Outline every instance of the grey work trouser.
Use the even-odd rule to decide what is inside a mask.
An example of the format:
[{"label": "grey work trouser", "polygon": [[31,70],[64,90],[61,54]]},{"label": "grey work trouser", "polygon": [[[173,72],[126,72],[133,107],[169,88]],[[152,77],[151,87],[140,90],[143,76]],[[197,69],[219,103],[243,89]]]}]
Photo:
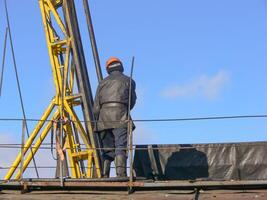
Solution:
[{"label": "grey work trouser", "polygon": [[101,132],[100,133],[100,140],[101,148],[103,148],[102,153],[102,157],[105,161],[107,159],[114,162],[115,156],[121,155],[127,157],[126,149],[127,147],[127,128],[117,128],[115,129],[108,129]]}]

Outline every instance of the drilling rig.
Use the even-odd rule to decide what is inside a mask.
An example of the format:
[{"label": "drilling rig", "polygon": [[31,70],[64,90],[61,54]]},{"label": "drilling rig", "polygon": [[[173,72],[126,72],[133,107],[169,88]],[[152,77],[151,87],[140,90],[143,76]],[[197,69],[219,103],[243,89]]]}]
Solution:
[{"label": "drilling rig", "polygon": [[[58,145],[56,146],[59,153],[61,152],[60,160],[59,164],[60,176],[63,177],[63,165],[64,161],[69,164],[70,174],[70,178],[101,178],[101,160],[99,150],[99,145],[97,136],[94,132],[93,97],[86,64],[74,0],[39,0],[39,4],[41,13],[52,71],[55,89],[55,95],[40,119],[24,144],[20,152],[17,156],[12,166],[5,176],[5,180],[15,179],[16,180],[22,178],[24,172],[34,158],[34,156],[51,130],[59,132]],[[102,77],[91,18],[87,0],[84,0],[83,3],[87,21],[96,67],[96,71],[99,82]],[[83,119],[80,119],[75,110],[78,106],[82,109]],[[67,153],[62,153],[63,146]],[[85,148],[81,148],[81,144],[85,145]]]}]

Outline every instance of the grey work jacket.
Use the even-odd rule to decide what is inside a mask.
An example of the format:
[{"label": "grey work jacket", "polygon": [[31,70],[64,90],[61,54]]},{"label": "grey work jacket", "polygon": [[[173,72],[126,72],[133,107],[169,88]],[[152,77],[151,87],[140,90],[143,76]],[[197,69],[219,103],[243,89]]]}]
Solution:
[{"label": "grey work jacket", "polygon": [[[95,98],[94,105],[94,114],[97,121],[95,129],[99,132],[107,129],[120,128],[127,128],[128,106],[129,98],[130,78],[122,73],[118,71],[113,71],[110,75],[100,82],[99,86],[98,86]],[[136,86],[135,81],[132,79],[131,100],[130,108],[132,109],[135,104],[137,99],[135,90]]]}]

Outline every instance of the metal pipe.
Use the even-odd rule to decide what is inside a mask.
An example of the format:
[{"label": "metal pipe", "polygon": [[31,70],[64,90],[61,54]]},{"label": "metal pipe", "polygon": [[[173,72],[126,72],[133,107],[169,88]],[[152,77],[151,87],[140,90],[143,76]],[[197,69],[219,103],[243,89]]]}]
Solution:
[{"label": "metal pipe", "polygon": [[130,178],[129,183],[130,181],[129,188],[129,193],[132,193],[133,174],[133,143],[132,126],[132,122],[130,114],[131,110],[131,106],[132,90],[132,80],[133,72],[135,57],[133,57],[132,60],[131,70],[130,77],[129,91],[128,108],[128,117],[127,115],[128,125],[129,141],[130,159]]},{"label": "metal pipe", "polygon": [[[69,30],[69,33],[72,38],[71,42],[72,44],[73,59],[74,59],[76,74],[77,75],[78,89],[81,94],[82,108],[85,120],[86,129],[88,136],[88,141],[94,149],[97,145],[96,140],[96,135],[94,134],[93,127],[91,121],[94,121],[94,117],[92,107],[93,109],[93,97],[91,87],[87,70],[85,58],[79,28],[77,16],[75,6],[74,0],[63,1],[64,14],[67,26]],[[99,156],[97,151],[94,151],[94,163],[97,169],[97,177],[101,177],[101,173]]]},{"label": "metal pipe", "polygon": [[[96,71],[97,76],[99,84],[103,79],[103,77],[101,67],[98,50],[95,37],[91,14],[89,5],[88,0],[83,0],[84,10],[85,13],[88,30],[91,46],[94,60]],[[95,138],[96,140],[97,146],[101,147],[99,136],[98,134],[95,134]],[[102,150],[98,150],[98,155],[103,155]],[[102,162],[102,156],[99,156],[100,162],[101,164]],[[95,119],[95,121],[97,120],[99,119]],[[96,126],[96,121],[95,124]],[[101,167],[103,167],[102,165]]]},{"label": "metal pipe", "polygon": [[[64,78],[65,72],[64,74],[65,70],[64,67],[67,67],[63,64],[65,63],[61,63],[62,65],[61,70],[62,78],[61,95],[60,93],[61,97],[60,112],[60,144],[63,149],[63,133],[64,135],[63,128],[64,112],[64,101],[65,83],[65,76]],[[63,162],[60,158],[60,167],[59,165],[60,171],[60,179],[61,187],[64,187],[63,170]],[[58,157],[59,159],[59,156]]]},{"label": "metal pipe", "polygon": [[93,25],[90,10],[88,0],[83,0],[84,9],[86,18],[89,35],[92,49],[93,56],[95,64],[96,71],[99,83],[103,78],[103,76],[102,74],[100,61],[95,37]]}]

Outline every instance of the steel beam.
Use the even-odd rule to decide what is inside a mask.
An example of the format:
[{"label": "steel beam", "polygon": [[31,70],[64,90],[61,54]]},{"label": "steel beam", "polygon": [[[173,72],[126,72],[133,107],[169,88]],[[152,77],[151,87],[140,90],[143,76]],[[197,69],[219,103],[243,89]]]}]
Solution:
[{"label": "steel beam", "polygon": [[[63,1],[64,15],[66,21],[67,27],[70,35],[73,39],[71,41],[72,45],[73,57],[75,65],[75,69],[77,77],[78,87],[79,93],[81,94],[82,104],[82,108],[84,116],[89,142],[92,148],[96,148],[98,144],[94,141],[98,140],[94,134],[92,123],[94,121],[93,108],[93,97],[91,87],[87,70],[86,62],[84,54],[82,42],[80,34],[78,22],[76,13],[74,0]],[[96,167],[96,175],[99,179],[101,176],[101,169],[99,156],[97,151],[94,151],[94,163]]]},{"label": "steel beam", "polygon": [[96,71],[99,83],[103,78],[103,76],[102,74],[100,61],[97,47],[96,40],[95,36],[94,31],[92,20],[89,6],[88,1],[89,0],[83,0],[83,4],[86,18],[89,35],[90,39],[93,56],[95,64]]}]

